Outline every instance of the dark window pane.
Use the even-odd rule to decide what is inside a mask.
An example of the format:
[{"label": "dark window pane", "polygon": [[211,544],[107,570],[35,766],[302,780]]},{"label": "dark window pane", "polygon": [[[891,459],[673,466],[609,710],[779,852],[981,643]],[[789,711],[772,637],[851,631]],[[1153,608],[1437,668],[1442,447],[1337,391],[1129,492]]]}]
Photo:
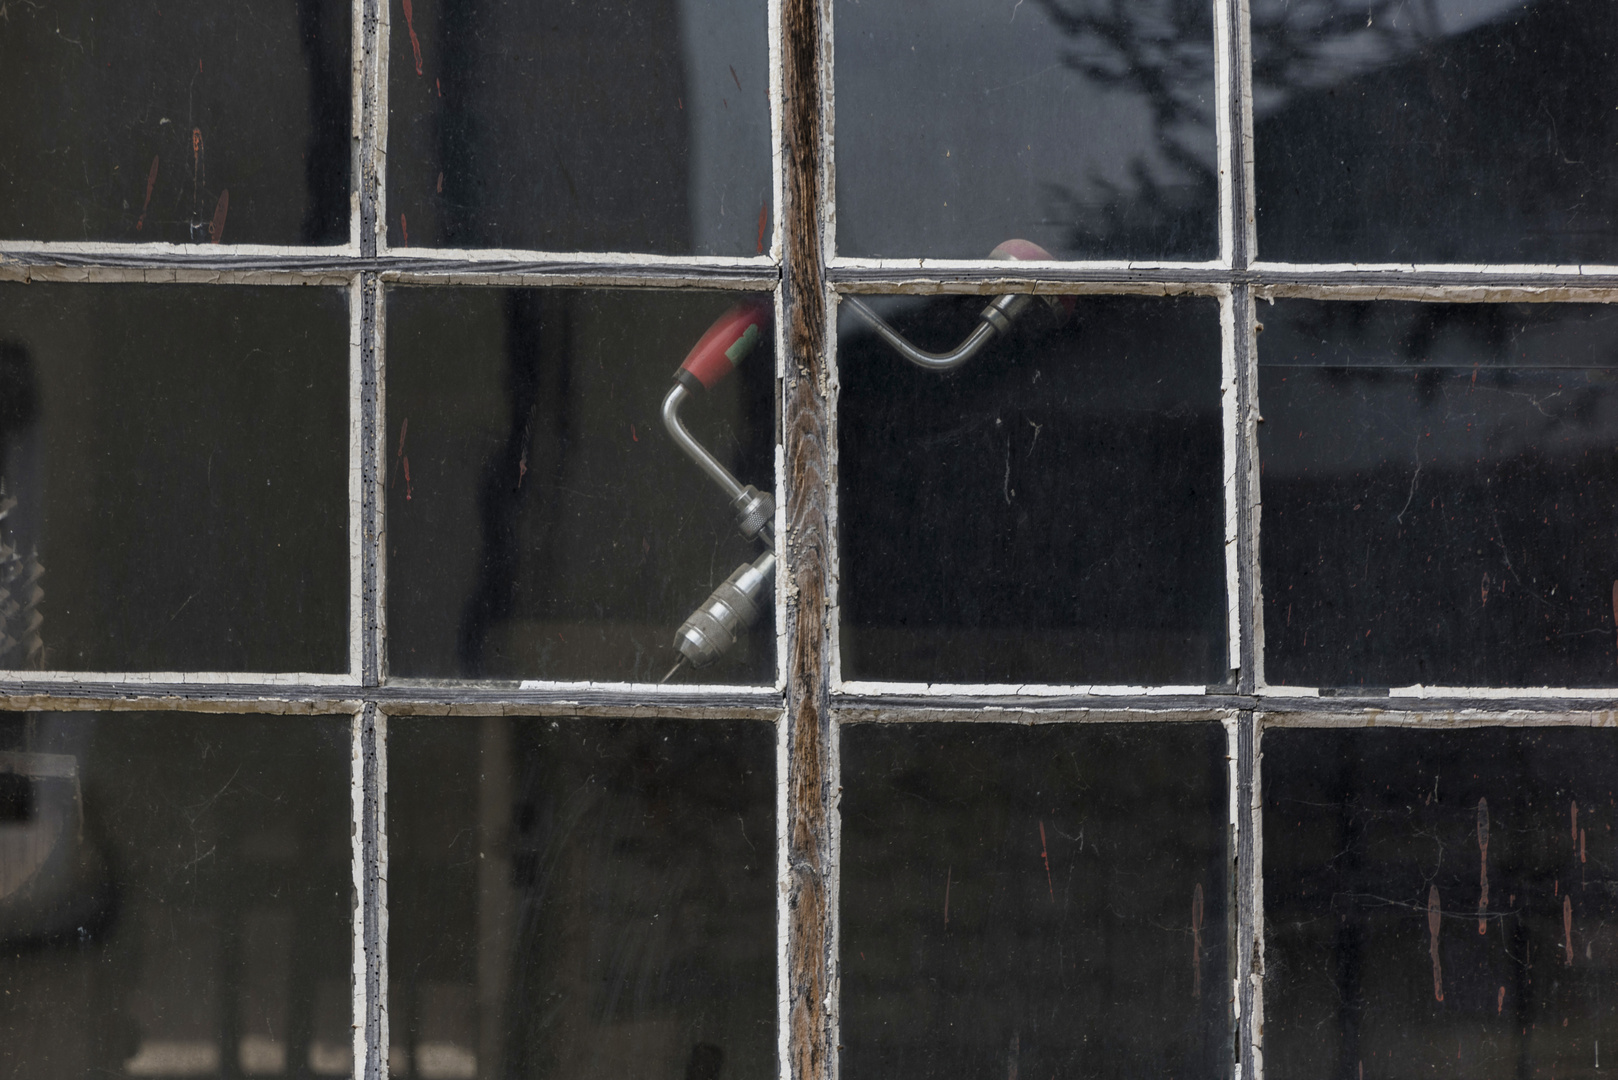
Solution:
[{"label": "dark window pane", "polygon": [[[926,371],[902,359],[845,300],[839,341],[842,672],[847,678],[958,682],[1219,683],[1228,672],[1222,508],[1219,319],[1214,299],[1058,298],[1054,312],[1037,300],[1011,329],[953,372]],[[988,297],[870,299],[913,344],[935,350],[950,349],[971,334]]]},{"label": "dark window pane", "polygon": [[340,672],[348,670],[348,318],[345,290],[231,286],[0,284],[0,589],[0,668],[104,671],[207,670]]},{"label": "dark window pane", "polygon": [[395,719],[389,737],[390,1053],[394,1075],[445,1077],[557,1076],[642,1078],[772,1076],[776,1067],[774,729],[766,722],[487,718],[482,720]]},{"label": "dark window pane", "polygon": [[1001,1076],[1215,1077],[1229,1074],[1230,1003],[1227,944],[1227,743],[1222,727],[1211,725],[936,725],[844,727],[841,808],[841,1073],[850,1080],[872,1077]]},{"label": "dark window pane", "polygon": [[[743,483],[767,492],[773,487],[774,369],[768,298],[709,292],[456,289],[397,289],[389,291],[388,458],[390,667],[393,675],[656,681],[682,656],[673,646],[677,629],[734,570],[762,557],[767,545],[742,537],[728,496],[683,453],[663,427],[659,411],[677,370],[710,325],[737,310],[762,312],[750,351],[738,351],[739,371],[707,392],[696,386],[681,413],[693,433]],[[756,619],[718,660],[686,680],[769,682],[774,672],[773,570],[756,595]]]},{"label": "dark window pane", "polygon": [[1586,728],[1448,731],[1271,731],[1264,736],[1265,1072],[1271,1077],[1594,1076],[1602,1052],[1618,1047],[1618,1005],[1611,993],[1618,903],[1610,886],[1615,862],[1613,772],[1618,766],[1618,734]]},{"label": "dark window pane", "polygon": [[1260,367],[1266,677],[1273,684],[1340,686],[1473,685],[1602,686],[1618,682],[1613,619],[1618,583],[1612,540],[1618,496],[1618,391],[1614,358],[1618,315],[1600,305],[1335,304],[1285,300],[1261,312]]},{"label": "dark window pane", "polygon": [[351,12],[341,0],[218,4],[199,0],[64,0],[55,3],[7,3],[0,28],[0,228],[6,239],[196,243],[337,244],[349,239]]},{"label": "dark window pane", "polygon": [[1265,259],[1304,261],[1612,262],[1618,246],[1618,216],[1613,212],[1610,178],[1618,162],[1618,114],[1609,104],[1618,92],[1618,25],[1610,0],[1450,0],[1418,5],[1399,0],[1254,0],[1252,5],[1257,221],[1260,252]]},{"label": "dark window pane", "polygon": [[768,250],[771,181],[767,6],[745,0],[599,0],[593,3],[537,4],[514,0],[406,0],[393,8],[389,86],[388,229],[393,246],[499,247],[570,251],[630,250],[664,254],[754,255]]},{"label": "dark window pane", "polygon": [[348,1075],[352,1065],[349,719],[118,713],[93,715],[41,713],[0,718],[0,1034],[0,1070],[17,1078],[107,1076]]},{"label": "dark window pane", "polygon": [[1034,241],[1061,258],[1211,259],[1217,255],[1217,175],[1214,121],[1214,7],[1203,0],[1142,0],[1102,4],[1087,0],[979,3],[956,0],[912,0],[904,4],[842,0],[836,3],[837,247],[842,256],[982,258],[1012,236]]}]

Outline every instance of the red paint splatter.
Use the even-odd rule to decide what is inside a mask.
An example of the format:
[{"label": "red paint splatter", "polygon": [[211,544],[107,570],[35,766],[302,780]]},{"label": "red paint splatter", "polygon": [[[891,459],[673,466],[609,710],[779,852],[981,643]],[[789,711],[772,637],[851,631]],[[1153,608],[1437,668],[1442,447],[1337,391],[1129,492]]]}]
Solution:
[{"label": "red paint splatter", "polygon": [[435,187],[436,192],[441,194],[443,190],[444,175],[441,171],[437,176],[436,189]]},{"label": "red paint splatter", "polygon": [[1570,838],[1575,844],[1578,839],[1578,809],[1576,800],[1571,802],[1570,819]]},{"label": "red paint splatter", "polygon": [[1430,937],[1430,953],[1432,965],[1435,1000],[1442,1002],[1444,998],[1439,947],[1439,935],[1441,924],[1441,908],[1439,892],[1434,884],[1430,887],[1427,914]]},{"label": "red paint splatter", "polygon": [[[142,230],[145,216],[149,206],[158,173],[159,163],[159,157],[154,155],[149,171],[142,211],[136,226],[137,232]],[[1615,590],[1615,595],[1618,595],[1618,590]]]},{"label": "red paint splatter", "polygon": [[402,459],[403,470],[407,486],[406,500],[409,501],[413,498],[413,487],[410,472],[409,460],[407,456]]},{"label": "red paint splatter", "polygon": [[[761,205],[758,221],[757,242],[757,254],[763,254],[768,205],[767,201]],[[1615,613],[1618,613],[1618,583],[1615,583]]]},{"label": "red paint splatter", "polygon": [[413,24],[413,10],[411,0],[402,0],[403,11],[405,16],[409,36],[414,56],[415,69],[418,76],[423,75],[423,67],[421,49]]},{"label": "red paint splatter", "polygon": [[408,416],[402,421],[398,447],[396,453],[396,457],[402,457],[408,428]]},{"label": "red paint splatter", "polygon": [[402,211],[400,215],[401,222],[402,242],[402,246],[408,247],[409,241],[407,219],[405,214]]},{"label": "red paint splatter", "polygon": [[1489,596],[1489,587],[1490,581],[1488,573],[1484,573],[1482,579],[1481,593],[1482,599],[1482,605],[1486,606]]},{"label": "red paint splatter", "polygon": [[635,425],[631,424],[630,427],[631,432],[632,440],[633,441],[638,443],[638,435],[636,431]]},{"label": "red paint splatter", "polygon": [[1583,829],[1579,829],[1579,860],[1581,864],[1586,863],[1586,831]]},{"label": "red paint splatter", "polygon": [[1490,821],[1486,799],[1480,798],[1478,803],[1476,819],[1477,836],[1480,853],[1480,896],[1478,910],[1478,931],[1480,935],[1486,934],[1487,926],[1485,915],[1488,906],[1489,889],[1487,866]]},{"label": "red paint splatter", "polygon": [[729,66],[729,70],[739,91],[743,90],[736,72],[733,66]]},{"label": "red paint splatter", "polygon": [[443,96],[441,84],[441,80],[435,77],[435,86],[439,98],[442,100]]},{"label": "red paint splatter", "polygon": [[1573,949],[1571,941],[1572,919],[1571,894],[1563,898],[1563,919],[1565,940],[1566,962],[1570,967],[1573,962]]},{"label": "red paint splatter", "polygon": [[949,922],[949,916],[950,894],[952,879],[952,865],[947,868],[946,883],[946,889],[944,903],[944,925],[947,929]]},{"label": "red paint splatter", "polygon": [[224,189],[221,193],[217,202],[209,228],[210,244],[221,244],[229,206],[228,189]]},{"label": "red paint splatter", "polygon": [[1505,987],[1501,986],[1498,991],[1497,998],[1497,1015],[1502,1014],[1505,995]]},{"label": "red paint splatter", "polygon": [[1048,847],[1042,819],[1039,826],[1042,848],[1041,854],[1047,873],[1049,896],[1054,903],[1054,890],[1048,855]]},{"label": "red paint splatter", "polygon": [[200,155],[203,142],[200,128],[194,128],[192,134],[193,164],[194,182],[200,167]]},{"label": "red paint splatter", "polygon": [[683,98],[677,97],[677,107],[683,111]]},{"label": "red paint splatter", "polygon": [[1202,949],[1202,931],[1204,911],[1204,895],[1202,887],[1199,882],[1194,889],[1192,904],[1193,958],[1193,997],[1200,1000],[1201,992],[1200,956]]}]

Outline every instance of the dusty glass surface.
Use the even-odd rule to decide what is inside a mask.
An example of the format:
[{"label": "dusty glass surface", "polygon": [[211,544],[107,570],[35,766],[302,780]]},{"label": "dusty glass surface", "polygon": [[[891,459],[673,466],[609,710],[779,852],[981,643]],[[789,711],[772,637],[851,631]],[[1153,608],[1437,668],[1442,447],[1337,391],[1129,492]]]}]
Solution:
[{"label": "dusty glass surface", "polygon": [[345,290],[298,287],[44,284],[0,284],[0,653],[2,668],[96,671],[346,671],[348,667],[348,316]]},{"label": "dusty glass surface", "polygon": [[234,715],[14,713],[0,719],[0,1068],[20,1080],[93,1076],[348,1075],[352,1066],[349,719]]},{"label": "dusty glass surface", "polygon": [[391,246],[484,247],[744,256],[768,251],[771,173],[767,5],[746,0],[621,0],[536,4],[513,0],[406,0],[393,4],[389,84],[388,235]]},{"label": "dusty glass surface", "polygon": [[1618,164],[1618,114],[1610,105],[1618,90],[1618,16],[1608,0],[1252,0],[1252,24],[1258,250],[1264,259],[1315,262],[1409,261],[1610,263],[1618,259],[1618,214],[1614,213],[1610,178]]},{"label": "dusty glass surface", "polygon": [[842,728],[840,978],[841,1074],[851,1080],[942,1076],[1222,1076],[1230,1070],[1230,1013],[1227,948],[1227,743],[1218,724],[1022,725],[1005,724],[855,725]]},{"label": "dusty glass surface", "polygon": [[1613,886],[1618,857],[1612,775],[1618,764],[1618,736],[1608,729],[1540,728],[1455,731],[1269,731],[1264,737],[1265,1070],[1278,1080],[1306,1077],[1510,1077],[1600,1075],[1618,1044],[1618,1003],[1611,989],[1618,958],[1613,928],[1618,912]]},{"label": "dusty glass surface", "polygon": [[[880,339],[849,297],[840,311],[839,493],[841,661],[844,678],[952,682],[1001,682],[1217,684],[1228,676],[1221,466],[1219,307],[1214,299],[1055,298],[1054,310],[1041,299],[955,371],[922,370]],[[867,301],[915,346],[936,350],[951,349],[974,332],[988,297],[871,298]]]},{"label": "dusty glass surface", "polygon": [[1618,682],[1618,565],[1610,542],[1618,503],[1618,315],[1602,305],[1335,304],[1285,300],[1260,310],[1259,379],[1263,422],[1258,428],[1264,510],[1262,563],[1267,681],[1273,684],[1336,686],[1612,685]]},{"label": "dusty glass surface", "polygon": [[56,0],[40,4],[24,1],[0,6],[0,199],[0,236],[7,239],[193,243],[338,244],[349,238],[351,11],[341,0],[211,3],[200,0]]},{"label": "dusty glass surface", "polygon": [[[739,308],[762,311],[749,348],[737,351],[738,370],[708,391],[696,385],[679,412],[694,437],[743,483],[770,492],[774,476],[773,350],[768,298],[716,292],[460,289],[395,289],[388,292],[387,478],[390,670],[395,676],[658,680],[679,660],[675,631],[730,575],[770,550],[762,541],[743,538],[728,495],[686,455],[666,430],[660,414],[678,368],[711,326]],[[756,619],[716,661],[675,675],[683,681],[770,682],[775,674],[772,576],[756,593]]]},{"label": "dusty glass surface", "polygon": [[836,222],[838,255],[985,259],[999,243],[1015,236],[1040,244],[1059,258],[1211,259],[1217,255],[1217,168],[1215,143],[1213,6],[1201,0],[988,0],[911,0],[903,5],[872,0],[839,0],[836,4]]},{"label": "dusty glass surface", "polygon": [[683,1076],[695,1080],[776,1075],[776,922],[774,729],[763,721],[620,721],[595,718],[395,719],[390,721],[389,778],[394,797],[389,799],[389,1063],[392,1076],[449,1077],[559,1076],[629,1080]]}]

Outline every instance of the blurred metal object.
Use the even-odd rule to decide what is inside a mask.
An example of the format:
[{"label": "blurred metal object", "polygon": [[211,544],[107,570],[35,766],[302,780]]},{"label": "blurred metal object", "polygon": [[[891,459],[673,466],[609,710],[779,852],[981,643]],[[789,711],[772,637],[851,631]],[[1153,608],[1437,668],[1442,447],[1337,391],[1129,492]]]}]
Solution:
[{"label": "blurred metal object", "polygon": [[732,647],[742,632],[752,625],[768,605],[768,596],[774,580],[776,557],[772,551],[736,569],[685,621],[677,632],[675,642],[677,648],[694,669],[714,662]]},{"label": "blurred metal object", "polygon": [[665,397],[662,407],[662,417],[665,428],[676,443],[729,497],[743,537],[749,540],[756,538],[773,547],[773,522],[775,506],[771,496],[750,485],[743,485],[703,446],[687,430],[679,414],[680,407],[691,393],[683,383],[676,383]]},{"label": "blurred metal object", "polygon": [[[995,297],[980,313],[980,322],[960,345],[946,353],[933,353],[916,347],[895,330],[858,296],[846,294],[841,300],[871,326],[883,340],[908,361],[927,370],[946,371],[954,369],[973,357],[997,334],[1006,334],[1016,319],[1026,311],[1036,297],[1029,294],[1006,294]],[[998,245],[990,254],[991,259],[1011,261],[1051,261],[1055,258],[1048,251],[1028,241],[1013,238]],[[1071,299],[1051,296],[1039,296],[1061,320],[1071,310]]]},{"label": "blurred metal object", "polygon": [[856,295],[845,296],[842,301],[862,318],[898,353],[913,364],[928,370],[945,371],[954,369],[973,357],[997,334],[1009,330],[1011,323],[1029,306],[1033,298],[1025,294],[1008,294],[995,298],[980,314],[980,323],[961,344],[947,353],[933,353],[917,348],[895,330]]}]

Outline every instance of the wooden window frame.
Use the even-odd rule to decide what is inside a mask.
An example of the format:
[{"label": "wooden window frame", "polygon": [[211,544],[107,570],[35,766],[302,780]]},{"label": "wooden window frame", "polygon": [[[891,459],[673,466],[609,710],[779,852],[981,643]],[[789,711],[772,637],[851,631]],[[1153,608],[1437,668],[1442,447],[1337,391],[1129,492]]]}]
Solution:
[{"label": "wooden window frame", "polygon": [[[1220,257],[1207,263],[1089,261],[1008,265],[996,262],[846,259],[835,255],[833,144],[833,0],[768,0],[776,220],[769,254],[753,258],[389,249],[384,224],[389,13],[385,0],[353,0],[353,175],[356,179],[349,244],[336,247],[0,242],[0,280],[344,286],[351,296],[351,666],[345,675],[0,672],[0,706],[8,710],[172,710],[350,715],[353,727],[355,1075],[380,1080],[387,1067],[386,749],[388,715],[573,715],[769,719],[777,729],[779,1074],[783,1080],[832,1080],[837,1074],[838,731],[842,724],[982,721],[1024,723],[1217,721],[1225,727],[1230,747],[1234,965],[1231,987],[1234,1078],[1262,1076],[1262,844],[1259,830],[1260,740],[1266,727],[1576,725],[1603,722],[1612,695],[1586,690],[1440,689],[1409,696],[1327,697],[1319,688],[1270,686],[1263,677],[1259,550],[1255,304],[1284,297],[1472,302],[1612,302],[1618,299],[1618,267],[1413,265],[1325,266],[1260,261],[1254,234],[1251,69],[1246,0],[1214,0]],[[773,687],[399,681],[386,671],[384,469],[384,289],[390,284],[734,289],[775,293],[781,436],[777,481],[779,678]],[[951,687],[841,682],[836,659],[836,309],[845,293],[1207,294],[1220,300],[1228,601],[1233,692],[1190,687]]]}]

